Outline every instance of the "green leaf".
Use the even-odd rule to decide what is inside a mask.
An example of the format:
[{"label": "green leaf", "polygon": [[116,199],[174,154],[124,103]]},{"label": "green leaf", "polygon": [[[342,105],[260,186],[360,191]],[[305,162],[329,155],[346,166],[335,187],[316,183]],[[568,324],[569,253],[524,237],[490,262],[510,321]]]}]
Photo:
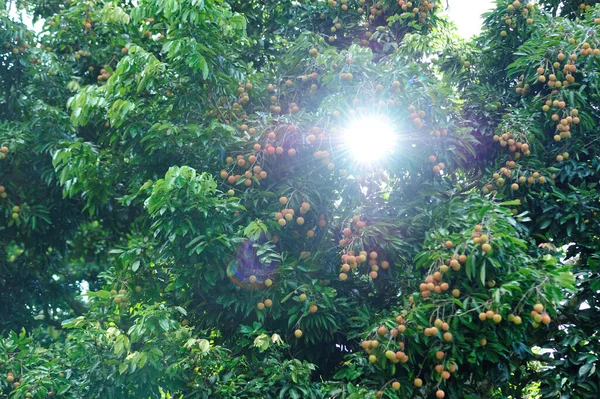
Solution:
[{"label": "green leaf", "polygon": [[485,285],[486,281],[485,282],[486,276],[486,267],[485,262],[484,262],[481,267],[479,275],[480,281],[483,284],[481,285]]},{"label": "green leaf", "polygon": [[88,291],[87,293],[80,295],[82,296],[86,296],[92,298],[90,297],[95,297],[103,299],[107,299],[111,297],[112,296],[110,292],[109,291],[101,290],[99,291],[94,292],[92,291]]},{"label": "green leaf", "polygon": [[166,319],[162,318],[158,320],[160,326],[165,332],[169,331],[169,321]]},{"label": "green leaf", "polygon": [[521,201],[519,199],[515,199],[515,200],[506,201],[499,204],[502,206],[508,207],[511,206],[519,206],[521,205]]},{"label": "green leaf", "polygon": [[584,363],[579,369],[578,374],[580,378],[584,378],[588,376],[588,374],[591,374],[592,367],[594,366],[594,363]]}]

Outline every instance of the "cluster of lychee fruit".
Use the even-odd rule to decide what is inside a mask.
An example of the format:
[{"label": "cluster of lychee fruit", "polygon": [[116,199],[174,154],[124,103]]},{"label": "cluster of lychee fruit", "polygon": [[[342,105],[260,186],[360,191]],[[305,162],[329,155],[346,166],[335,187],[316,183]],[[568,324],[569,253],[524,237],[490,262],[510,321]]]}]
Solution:
[{"label": "cluster of lychee fruit", "polygon": [[263,309],[272,307],[273,303],[274,302],[270,299],[268,298],[263,301],[259,301],[256,306],[258,310],[263,310]]},{"label": "cluster of lychee fruit", "polygon": [[[513,3],[508,5],[504,11],[503,18],[504,16],[504,22],[509,29],[515,29],[517,26],[517,20],[520,18],[524,18],[526,23],[529,25],[533,23],[532,15],[535,11],[535,6],[531,3],[524,5],[518,0],[515,0]],[[506,37],[508,34],[507,30],[503,30],[499,33],[501,37]]]},{"label": "cluster of lychee fruit", "polygon": [[[268,174],[261,166],[265,156],[280,156],[286,154],[292,158],[297,154],[297,150],[290,144],[286,144],[287,152],[284,148],[284,142],[286,135],[296,133],[296,127],[292,124],[285,127],[285,132],[278,134],[273,130],[265,135],[264,146],[259,143],[253,144],[251,153],[244,155],[237,155],[235,159],[229,155],[225,160],[229,168],[220,171],[220,177],[231,185],[235,185],[242,182],[246,187],[250,187],[254,181],[258,181],[266,179]],[[238,128],[252,136],[256,134],[256,129],[245,124],[241,124]],[[308,142],[316,140],[316,136],[310,133],[307,137]],[[328,159],[328,152],[325,156],[321,156],[322,159]],[[234,173],[237,167],[240,173]],[[229,194],[233,195],[232,189]]]},{"label": "cluster of lychee fruit", "polygon": [[551,120],[556,123],[556,130],[554,133],[553,138],[555,142],[560,142],[561,140],[569,138],[571,135],[571,126],[576,125],[580,123],[579,112],[575,107],[569,111],[565,110],[565,101],[552,100],[548,99],[543,107],[544,112],[549,112],[552,107],[556,107],[551,116]]},{"label": "cluster of lychee fruit", "polygon": [[[425,277],[423,281],[419,286],[420,295],[424,298],[429,298],[433,293],[440,294],[449,291],[450,288],[449,283],[444,281],[444,276],[448,274],[450,270],[459,271],[466,262],[467,258],[465,254],[457,254],[455,253],[448,259],[444,263],[440,265],[438,269]],[[445,241],[444,246],[448,249],[453,248],[454,244],[450,241]],[[460,297],[460,290],[455,289],[450,292],[455,297]],[[414,303],[414,299],[411,295],[408,300],[412,303]]]},{"label": "cluster of lychee fruit", "polygon": [[[534,328],[538,328],[541,325],[549,325],[552,320],[548,313],[546,313],[543,304],[538,303],[533,306],[533,309],[530,314],[533,318],[533,322],[532,324]],[[513,316],[513,323],[518,324],[516,320],[518,316]],[[510,320],[510,315],[509,318]]]},{"label": "cluster of lychee fruit", "polygon": [[[250,187],[254,181],[259,181],[267,178],[267,172],[263,170],[261,166],[257,164],[258,156],[253,154],[247,156],[241,155],[237,156],[235,162],[232,157],[227,157],[226,162],[230,170],[229,173],[226,169],[220,170],[220,177],[231,185],[236,185],[241,181],[244,186]],[[236,168],[240,169],[243,174],[233,173]],[[233,190],[229,190],[228,194],[232,195],[234,194]],[[260,153],[260,145],[256,143],[255,149],[257,145]]]},{"label": "cluster of lychee fruit", "polygon": [[440,350],[439,350],[434,353],[435,358],[439,363],[434,367],[435,372],[439,375],[442,380],[447,380],[451,378],[451,373],[455,373],[457,371],[457,367],[454,363],[446,361],[446,353]]},{"label": "cluster of lychee fruit", "polygon": [[0,160],[4,160],[6,158],[8,151],[9,153],[9,148],[5,145],[0,147]]},{"label": "cluster of lychee fruit", "polygon": [[[336,17],[333,24],[330,29],[331,34],[328,38],[329,42],[334,42],[336,38],[336,34],[342,34],[343,26],[341,22],[334,22],[342,19]],[[349,9],[348,0],[341,0],[339,5],[337,0],[328,0],[327,3],[332,8],[337,9],[343,13],[347,12]],[[357,8],[357,12],[360,14],[364,14],[364,9],[361,7],[365,4],[365,0],[359,0],[361,6]],[[325,15],[323,12],[321,15],[321,19],[325,19]]]},{"label": "cluster of lychee fruit", "polygon": [[[325,138],[325,134],[323,130],[316,126],[309,131],[305,138],[306,142],[309,144],[314,144],[321,141]],[[329,158],[329,153],[326,151],[320,151],[315,153],[315,158],[320,159]]]},{"label": "cluster of lychee fruit", "polygon": [[128,293],[126,289],[122,288],[117,291],[116,289],[112,289],[110,292],[112,299],[113,303],[123,309],[127,307],[128,296],[127,298]]},{"label": "cluster of lychee fruit", "polygon": [[108,80],[109,79],[111,75],[108,70],[109,69],[111,69],[107,66],[103,67],[105,68],[101,68],[100,73],[97,77],[97,81],[100,83],[101,83]]},{"label": "cluster of lychee fruit", "polygon": [[[429,298],[432,292],[439,294],[448,291],[449,287],[448,283],[443,281],[443,275],[441,271],[435,271],[432,275],[428,275],[424,280],[424,282],[420,284],[419,289],[423,298]],[[458,270],[460,267],[458,265]]]},{"label": "cluster of lychee fruit", "polygon": [[436,174],[440,174],[445,168],[445,164],[442,162],[437,162],[437,157],[433,154],[428,157],[428,161],[432,164],[435,164],[432,168],[433,173]]},{"label": "cluster of lychee fruit", "polygon": [[[297,225],[300,226],[304,225],[305,221],[304,215],[309,211],[311,207],[308,202],[303,202],[299,208],[299,216],[295,218],[295,213],[294,209],[286,207],[289,203],[289,199],[285,196],[279,197],[279,203],[285,207],[279,212],[275,213],[275,219],[281,227],[285,226],[290,222],[294,221],[294,217]],[[314,230],[313,233],[314,236]]]},{"label": "cluster of lychee fruit", "polygon": [[[406,330],[405,320],[403,316],[398,316],[396,319],[398,326],[390,330],[384,326],[379,326],[374,334],[375,339],[365,340],[361,342],[361,346],[369,355],[368,361],[373,364],[378,362],[378,354],[377,350],[380,346],[380,343],[378,339],[387,339],[390,341],[388,345],[386,345],[384,355],[388,360],[394,363],[406,363],[409,361],[409,357],[405,352],[405,343],[401,341],[396,341]],[[392,346],[392,340],[396,344]],[[391,349],[391,348],[398,349],[395,351]]]},{"label": "cluster of lychee fruit", "polygon": [[351,250],[342,255],[342,262],[344,262],[341,267],[341,272],[339,275],[339,279],[343,281],[347,280],[349,272],[358,268],[359,264],[367,263],[369,267],[369,271],[368,275],[372,280],[378,278],[378,273],[380,268],[385,270],[389,268],[389,262],[385,260],[381,261],[378,265],[378,255],[376,251],[372,251],[368,254],[367,251],[362,251],[357,255]]},{"label": "cluster of lychee fruit", "polygon": [[[450,269],[458,272],[467,261],[467,256],[463,254],[454,253],[433,272],[425,277],[423,281],[419,286],[420,296],[426,299],[428,298],[433,294],[441,294],[450,291],[450,286],[448,282],[444,281],[444,276],[450,273]],[[448,240],[443,243],[443,246],[447,249],[452,249],[454,245],[453,241]],[[473,236],[474,243],[477,244],[481,243],[480,233],[475,232]],[[460,290],[456,288],[450,292],[452,296],[456,298],[460,297]],[[409,296],[409,302],[414,304],[415,300],[413,296]],[[485,242],[487,242],[487,236],[484,236]],[[480,229],[479,224],[475,229]],[[483,248],[487,251],[487,246]],[[434,336],[437,332],[433,334]]]},{"label": "cluster of lychee fruit", "polygon": [[510,151],[515,159],[519,159],[522,155],[527,156],[531,155],[530,146],[526,141],[526,137],[519,133],[505,132],[500,135],[493,135],[493,141],[498,143],[501,147],[506,148]]},{"label": "cluster of lychee fruit", "polygon": [[[532,327],[537,328],[541,325],[549,325],[551,322],[551,318],[548,313],[544,312],[544,307],[541,303],[536,303],[533,307],[531,312],[532,322]],[[478,318],[482,321],[490,321],[496,324],[500,323],[503,319],[501,315],[495,311],[490,309],[484,312],[479,313]],[[507,316],[508,321],[516,325],[521,325],[523,321],[521,316],[512,313]],[[480,343],[482,347],[485,344]]]},{"label": "cluster of lychee fruit", "polygon": [[[407,323],[403,315],[398,315],[396,319],[397,326],[390,330],[385,326],[379,326],[373,334],[376,339],[366,339],[361,342],[361,347],[367,352],[369,362],[375,365],[379,360],[378,356],[383,351],[383,354],[387,360],[393,363],[408,363],[409,357],[405,352],[406,345],[401,339],[402,335],[406,333],[407,329]],[[455,373],[458,368],[456,364],[448,360],[447,354],[441,350],[430,353],[437,363],[435,367],[435,370],[441,380],[447,380],[451,378],[451,373]],[[453,341],[453,336],[449,331],[450,327],[448,323],[444,322],[442,319],[436,318],[431,326],[423,329],[418,327],[426,337],[437,337],[447,343]],[[417,377],[413,381],[414,386],[418,388],[423,387],[423,380]],[[394,390],[400,389],[401,385],[399,381],[391,381],[391,385]],[[445,394],[440,388],[436,392],[437,397],[443,398]],[[386,339],[385,349],[381,350],[382,346],[379,339]],[[389,383],[380,389],[381,395],[378,396],[383,397],[383,391]]]},{"label": "cluster of lychee fruit", "polygon": [[[259,283],[257,277],[254,275],[250,275],[248,278],[248,282],[253,285]],[[262,283],[267,288],[272,286],[273,284],[273,280],[270,278],[266,278]]]},{"label": "cluster of lychee fruit", "polygon": [[9,42],[5,43],[4,48],[9,51],[14,55],[24,54],[27,50],[29,47],[29,43],[25,42],[21,42],[20,44],[18,38],[13,45]]},{"label": "cluster of lychee fruit", "polygon": [[[348,279],[350,271],[358,269],[359,265],[367,263],[369,267],[368,275],[372,279],[378,278],[380,268],[385,270],[389,268],[390,264],[387,260],[378,260],[378,253],[375,251],[368,252],[362,249],[358,254],[353,250],[348,250],[341,255],[341,261],[343,262],[339,276],[340,280],[344,281]],[[343,238],[339,242],[340,247],[345,248],[351,246],[354,236],[358,236],[363,228],[368,224],[361,219],[360,215],[354,215],[351,222],[350,227],[346,227],[342,231]]]},{"label": "cluster of lychee fruit", "polygon": [[421,1],[414,1],[398,0],[398,4],[404,12],[408,12],[412,13],[413,18],[419,17],[419,23],[424,24],[427,20],[431,14],[437,10],[439,6],[432,1],[425,0]]},{"label": "cluster of lychee fruit", "polygon": [[[547,178],[537,171],[529,172],[525,172],[521,169],[520,176],[516,177],[510,187],[512,191],[518,191],[523,185],[532,186],[537,183],[544,184],[547,182]],[[489,183],[484,186],[482,190],[483,194],[493,193],[492,194],[498,193],[496,187],[500,188],[506,185],[506,179],[513,178],[513,171],[510,166],[506,167],[502,167],[498,172],[493,173],[492,177],[494,181],[493,184]],[[514,163],[514,161],[506,161],[509,163]],[[565,152],[566,158],[569,154]],[[553,174],[550,178],[554,178]]]},{"label": "cluster of lychee fruit", "polygon": [[483,312],[479,313],[478,318],[479,316],[480,321],[484,321],[489,320],[496,324],[500,323],[502,320],[502,315],[490,309],[485,312]]},{"label": "cluster of lychee fruit", "polygon": [[20,213],[21,212],[21,208],[18,206],[16,205],[12,207],[12,214],[11,216],[13,220],[15,220],[19,219]]},{"label": "cluster of lychee fruit", "polygon": [[81,49],[76,52],[75,51],[74,57],[76,60],[80,60],[82,56],[83,57],[89,57],[91,56],[91,52],[85,50],[81,50]]},{"label": "cluster of lychee fruit", "polygon": [[244,86],[240,85],[237,90],[238,94],[239,94],[238,103],[243,105],[244,104],[248,103],[250,101],[249,94],[253,87],[252,83],[248,82]]},{"label": "cluster of lychee fruit", "polygon": [[[16,389],[20,387],[25,381],[24,377],[18,378],[18,379],[13,371],[8,371],[5,379],[7,383],[12,384],[13,388]],[[28,399],[33,397],[33,393],[29,391],[25,393],[24,398]],[[54,397],[55,393],[51,390],[45,394],[49,397]],[[57,375],[61,378],[65,378],[65,374],[61,372]]]},{"label": "cluster of lychee fruit", "polygon": [[21,384],[23,379],[17,380],[13,372],[8,372],[6,378],[6,382],[10,384],[12,384],[15,389],[19,387]]},{"label": "cluster of lychee fruit", "polygon": [[473,232],[471,236],[471,239],[474,245],[480,246],[481,251],[485,254],[492,252],[492,247],[490,243],[491,239],[491,234],[483,232],[483,227],[479,224],[474,226]]},{"label": "cluster of lychee fruit", "polygon": [[[417,110],[417,109],[414,105],[410,105],[408,108],[409,114],[410,112],[410,117],[414,125],[417,129],[421,129],[424,126],[423,119],[426,115],[425,111],[421,109]],[[440,133],[441,135],[441,130]]]},{"label": "cluster of lychee fruit", "polygon": [[[317,312],[318,311],[318,307],[315,302],[311,302],[308,308],[309,313],[313,314]],[[297,300],[301,303],[303,303],[307,301],[308,297],[305,293],[300,293],[302,294],[298,295]],[[303,332],[300,328],[296,328],[294,331],[294,336],[298,339],[299,339],[303,336]]]}]

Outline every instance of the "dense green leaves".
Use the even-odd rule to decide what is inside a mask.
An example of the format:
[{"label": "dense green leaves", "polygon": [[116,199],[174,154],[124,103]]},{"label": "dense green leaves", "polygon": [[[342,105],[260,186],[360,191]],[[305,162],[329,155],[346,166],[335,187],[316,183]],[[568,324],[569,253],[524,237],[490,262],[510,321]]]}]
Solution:
[{"label": "dense green leaves", "polygon": [[[597,123],[600,6],[590,1],[502,1],[486,16],[482,34],[468,43],[457,37],[441,14],[442,1],[251,1],[143,0],[134,6],[128,2],[0,3],[0,148],[0,252],[0,397],[28,398],[369,398],[426,397],[473,398],[597,398],[600,374],[596,326],[599,322],[598,187],[600,168]],[[42,32],[32,32],[13,15],[15,6],[45,19]],[[389,128],[393,137],[378,138]],[[354,134],[362,141],[348,144]]]}]

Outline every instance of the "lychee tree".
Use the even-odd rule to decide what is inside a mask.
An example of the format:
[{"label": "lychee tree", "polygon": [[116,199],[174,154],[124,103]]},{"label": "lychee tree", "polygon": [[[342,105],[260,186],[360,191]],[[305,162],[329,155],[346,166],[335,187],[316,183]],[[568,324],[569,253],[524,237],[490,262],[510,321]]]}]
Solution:
[{"label": "lychee tree", "polygon": [[[529,35],[518,29],[510,29],[507,35],[498,37],[498,29],[485,29],[479,39],[491,57],[482,57],[476,66],[476,75],[486,86],[472,85],[463,73],[460,78],[467,88],[464,93],[473,100],[471,113],[486,116],[478,121],[480,134],[500,144],[502,157],[487,157],[490,171],[500,178],[507,161],[521,164],[518,173],[503,183],[515,189],[522,202],[519,211],[526,210],[530,219],[525,224],[538,245],[563,254],[573,266],[579,290],[559,310],[559,318],[563,326],[552,339],[565,344],[547,343],[554,350],[558,349],[560,354],[541,356],[559,368],[548,367],[540,375],[536,370],[518,374],[526,380],[544,380],[543,396],[552,397],[560,392],[585,392],[584,396],[595,394],[598,377],[595,356],[580,355],[578,347],[571,344],[585,337],[596,343],[594,332],[587,327],[594,321],[597,310],[597,295],[589,290],[597,284],[596,252],[597,244],[595,218],[598,206],[595,184],[598,168],[598,149],[594,133],[598,122],[598,112],[592,105],[599,94],[595,85],[597,61],[594,57],[598,54],[596,33],[599,22],[597,6],[589,2],[576,2],[584,4],[576,14],[564,13],[572,19],[555,19],[545,13],[531,22]],[[505,74],[497,77],[495,67],[499,61],[497,54],[506,54],[503,44],[510,37],[513,56]],[[555,183],[540,192],[531,183],[532,172],[543,167]],[[514,18],[515,10],[500,6],[487,17],[499,26],[508,18]],[[526,139],[536,155],[525,162],[516,158],[523,152],[511,146]],[[552,2],[542,2],[544,7],[567,11],[572,4]],[[484,191],[493,191],[497,185],[484,187]]]},{"label": "lychee tree", "polygon": [[[59,328],[61,319],[70,312],[81,313],[86,309],[74,298],[79,292],[78,279],[95,279],[98,273],[93,249],[85,254],[87,262],[79,262],[84,253],[67,255],[64,250],[71,245],[66,240],[75,237],[79,226],[92,236],[98,232],[98,249],[102,246],[102,240],[109,232],[96,230],[80,212],[71,210],[80,208],[80,201],[64,201],[51,161],[53,152],[57,150],[61,141],[73,138],[75,131],[71,127],[69,116],[64,107],[70,94],[67,88],[69,73],[68,66],[37,43],[37,38],[25,25],[9,18],[3,2],[0,18],[0,40],[2,44],[0,70],[0,195],[2,220],[0,253],[1,261],[0,294],[0,325],[3,330],[27,328],[32,329],[40,323],[34,319],[44,318],[48,325]],[[58,308],[62,309],[60,317],[55,312]]]},{"label": "lychee tree", "polygon": [[[9,334],[0,343],[3,393],[18,397],[352,398],[375,397],[596,397],[598,339],[592,325],[597,318],[598,144],[593,135],[598,121],[598,5],[569,12],[570,3],[502,1],[487,15],[482,34],[468,43],[452,35],[439,1],[416,1],[204,2],[170,0],[130,3],[73,1],[64,5],[22,4],[32,13],[47,19],[31,51],[17,37],[34,34],[4,15],[9,32],[4,58],[7,73],[3,107],[17,87],[25,91],[18,114],[6,112],[6,128],[1,137],[9,161],[16,144],[34,153],[0,171],[6,227],[1,243],[10,277],[25,272],[28,284],[70,275],[59,300],[31,298],[15,289],[5,294],[9,311],[40,315],[61,331],[37,329],[32,336]],[[33,220],[36,208],[64,210],[43,227]],[[38,275],[23,266],[51,258]],[[77,299],[73,293],[83,279],[92,288]],[[11,330],[22,324],[14,313],[5,318]],[[571,18],[557,19],[543,10],[561,11]],[[42,193],[35,184],[42,179],[51,194]],[[52,106],[55,113],[36,114]]]}]

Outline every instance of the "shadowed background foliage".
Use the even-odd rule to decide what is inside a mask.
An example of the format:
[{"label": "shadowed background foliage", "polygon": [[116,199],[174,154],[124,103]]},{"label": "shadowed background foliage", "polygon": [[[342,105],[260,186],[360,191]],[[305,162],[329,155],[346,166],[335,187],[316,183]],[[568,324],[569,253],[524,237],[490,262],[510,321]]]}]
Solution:
[{"label": "shadowed background foliage", "polygon": [[[523,398],[596,398],[600,385],[598,324],[599,314],[599,123],[600,7],[596,1],[499,1],[485,17],[482,33],[468,42],[455,35],[453,25],[441,15],[445,4],[436,0],[239,1],[145,0],[136,3],[113,1],[0,1],[0,397],[23,398]],[[36,33],[15,18],[17,9],[44,20],[43,29]],[[381,148],[381,158],[368,159],[365,148]],[[395,142],[377,138],[389,128]],[[347,139],[358,135],[365,150]]]}]

